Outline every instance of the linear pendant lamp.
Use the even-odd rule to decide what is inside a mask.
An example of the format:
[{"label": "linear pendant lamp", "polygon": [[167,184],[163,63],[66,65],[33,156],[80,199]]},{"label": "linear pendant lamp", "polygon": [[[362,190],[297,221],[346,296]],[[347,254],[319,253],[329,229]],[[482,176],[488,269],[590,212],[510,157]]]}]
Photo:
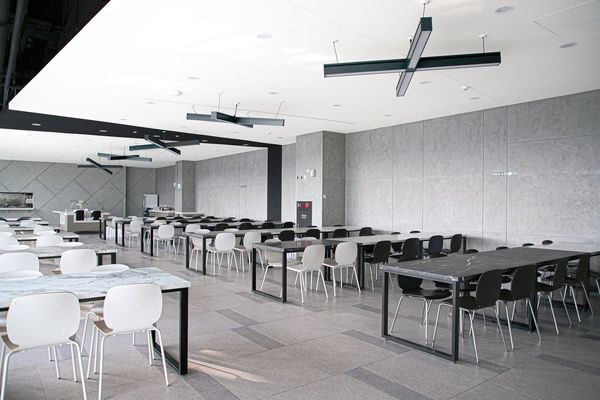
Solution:
[{"label": "linear pendant lamp", "polygon": [[427,57],[422,57],[425,48],[432,31],[432,17],[421,17],[406,59],[398,59],[355,62],[324,64],[324,77],[330,77],[398,73],[402,74],[396,86],[396,95],[400,97],[406,94],[411,80],[415,72],[424,71],[491,66],[498,66],[501,62],[501,52],[496,52],[450,55]]},{"label": "linear pendant lamp", "polygon": [[204,121],[213,122],[230,123],[251,128],[256,125],[284,126],[285,119],[268,118],[240,117],[233,115],[231,115],[216,111],[214,111],[209,114],[205,114],[187,113],[186,120]]},{"label": "linear pendant lamp", "polygon": [[178,147],[198,145],[200,144],[200,140],[191,140],[175,142],[164,142],[150,135],[145,135],[144,139],[149,142],[149,144],[139,145],[133,145],[128,147],[130,151],[148,150],[155,149],[163,149],[168,151],[176,155],[181,155],[181,151],[175,148]]},{"label": "linear pendant lamp", "polygon": [[134,161],[147,162],[151,162],[152,158],[145,157],[141,157],[138,155],[121,155],[105,153],[97,153],[98,157],[103,158],[107,158],[107,159],[112,161],[125,160]]},{"label": "linear pendant lamp", "polygon": [[95,168],[100,169],[104,171],[109,175],[113,175],[113,172],[109,170],[112,169],[120,169],[124,168],[120,165],[103,165],[95,161],[88,157],[86,161],[91,164],[83,164],[76,166],[79,168]]}]

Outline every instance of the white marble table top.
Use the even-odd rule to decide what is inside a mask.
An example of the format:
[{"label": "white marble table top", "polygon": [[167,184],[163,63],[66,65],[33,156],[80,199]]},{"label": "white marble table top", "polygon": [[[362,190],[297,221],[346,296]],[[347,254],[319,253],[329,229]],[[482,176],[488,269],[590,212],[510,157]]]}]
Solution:
[{"label": "white marble table top", "polygon": [[[19,242],[24,241],[35,241],[41,236],[31,233],[27,232],[27,233],[23,232],[21,233],[16,233],[14,236]],[[56,234],[62,237],[62,238],[66,240],[73,239],[79,239],[79,235],[71,232],[60,232]]]},{"label": "white marble table top", "polygon": [[[11,226],[17,227],[20,226],[21,221],[7,221],[8,225]],[[50,224],[46,221],[42,220],[32,220],[35,224],[40,225],[48,225]]]},{"label": "white marble table top", "polygon": [[[61,257],[62,253],[68,250],[79,249],[91,249],[95,251],[98,255],[117,253],[117,248],[113,245],[109,245],[102,243],[96,244],[86,244],[75,248],[58,246],[36,247],[32,247],[21,251],[33,253],[37,255],[39,259],[57,258]],[[0,250],[0,255],[2,254],[14,252],[14,250]]]},{"label": "white marble table top", "polygon": [[104,298],[109,288],[123,285],[145,283],[155,283],[164,291],[191,287],[190,282],[154,267],[149,268],[137,268],[115,273],[105,273],[101,274],[89,273],[62,275],[48,275],[33,279],[3,282],[0,288],[0,311],[7,310],[12,300],[18,297],[34,294],[66,291],[74,293],[80,300]]}]

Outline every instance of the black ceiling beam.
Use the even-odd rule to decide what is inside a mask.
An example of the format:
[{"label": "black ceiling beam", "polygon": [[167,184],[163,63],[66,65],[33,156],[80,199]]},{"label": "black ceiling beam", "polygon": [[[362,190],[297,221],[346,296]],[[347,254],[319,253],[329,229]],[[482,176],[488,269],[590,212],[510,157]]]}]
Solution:
[{"label": "black ceiling beam", "polygon": [[[280,145],[239,139],[219,137],[175,131],[152,129],[146,127],[67,117],[6,109],[0,113],[0,129],[7,129],[75,134],[109,137],[131,138],[144,140],[145,134],[159,132],[162,140],[180,141],[191,140],[199,140],[203,143],[236,146],[246,146],[262,148],[276,147]],[[31,124],[38,124],[41,126],[35,126]]]}]

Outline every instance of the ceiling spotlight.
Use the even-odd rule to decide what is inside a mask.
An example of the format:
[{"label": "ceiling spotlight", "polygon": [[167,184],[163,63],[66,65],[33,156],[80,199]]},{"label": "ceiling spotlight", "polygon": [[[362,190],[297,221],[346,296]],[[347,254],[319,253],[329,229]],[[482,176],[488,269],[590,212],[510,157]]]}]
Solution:
[{"label": "ceiling spotlight", "polygon": [[271,135],[271,134],[270,130],[269,132],[266,132],[267,137],[268,136]]},{"label": "ceiling spotlight", "polygon": [[146,104],[155,104],[155,102],[149,101],[147,101]]},{"label": "ceiling spotlight", "polygon": [[481,98],[479,97],[471,97],[470,100],[478,100]]},{"label": "ceiling spotlight", "polygon": [[200,141],[206,143],[209,141],[205,139],[204,139]]},{"label": "ceiling spotlight", "polygon": [[341,104],[333,104],[332,107],[341,107]]},{"label": "ceiling spotlight", "polygon": [[431,83],[431,81],[425,80],[424,81],[420,81],[419,84],[424,85]]},{"label": "ceiling spotlight", "polygon": [[193,80],[198,80],[199,78],[195,76],[191,76],[186,79]]},{"label": "ceiling spotlight", "polygon": [[255,36],[259,39],[265,40],[267,39],[271,39],[272,37],[273,36],[269,33],[260,33]]},{"label": "ceiling spotlight", "polygon": [[107,133],[108,131],[104,129],[100,129],[99,132],[102,133]]},{"label": "ceiling spotlight", "polygon": [[134,134],[138,133],[136,132],[138,131],[133,131]]},{"label": "ceiling spotlight", "polygon": [[507,5],[505,6],[503,6],[496,8],[494,12],[497,14],[504,14],[512,12],[515,8],[513,6]]},{"label": "ceiling spotlight", "polygon": [[32,123],[31,125],[34,126],[39,127],[43,124],[37,123]]},{"label": "ceiling spotlight", "polygon": [[267,93],[270,95],[276,95],[279,93],[275,91],[271,91]]},{"label": "ceiling spotlight", "polygon": [[464,86],[461,86],[461,90],[466,91],[470,89],[470,87],[466,85],[462,85]]},{"label": "ceiling spotlight", "polygon": [[393,115],[391,114],[385,114],[382,116],[386,117],[390,117]]},{"label": "ceiling spotlight", "polygon": [[576,46],[579,44],[576,42],[566,42],[568,43],[561,44],[559,47],[559,48],[564,49],[571,48]]}]

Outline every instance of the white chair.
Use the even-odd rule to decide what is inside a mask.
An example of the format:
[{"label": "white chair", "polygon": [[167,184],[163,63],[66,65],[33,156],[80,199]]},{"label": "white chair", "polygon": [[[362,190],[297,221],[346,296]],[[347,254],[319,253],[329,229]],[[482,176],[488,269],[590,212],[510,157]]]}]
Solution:
[{"label": "white chair", "polygon": [[72,250],[68,250],[62,253],[60,260],[59,267],[62,275],[77,273],[85,273],[90,271],[97,266],[97,256],[94,250],[88,249],[76,249]]},{"label": "white chair", "polygon": [[306,290],[306,272],[318,271],[316,289],[318,292],[319,280],[319,276],[321,279],[327,299],[328,295],[322,271],[322,267],[325,256],[325,247],[320,244],[316,245],[310,245],[306,247],[303,253],[302,262],[299,264],[292,265],[287,267],[288,271],[296,272],[299,274],[301,295],[301,300],[304,304],[304,293]]},{"label": "white chair", "polygon": [[[170,249],[172,245],[174,250],[175,244],[174,237],[175,231],[175,227],[171,225],[161,224],[157,230],[157,234],[154,238],[155,243],[156,241],[157,253],[158,253],[160,243],[163,243],[164,250],[163,254],[168,253],[170,254]],[[154,246],[154,243],[150,244]]]},{"label": "white chair", "polygon": [[20,227],[32,227],[36,226],[36,222],[32,220],[23,220],[19,222]]},{"label": "white chair", "polygon": [[[199,231],[201,228],[200,224],[189,224],[185,227],[184,231],[185,233],[196,232],[194,231]],[[178,252],[181,242],[186,240],[186,236],[182,235],[180,235],[176,238],[178,238],[176,249],[176,254],[178,254]]]},{"label": "white chair", "polygon": [[37,238],[36,243],[36,247],[40,247],[57,246],[63,244],[63,240],[62,236],[58,235],[42,235]]},{"label": "white chair", "polygon": [[342,242],[336,246],[335,253],[335,259],[326,259],[323,264],[326,267],[330,268],[332,272],[333,289],[334,297],[336,297],[336,276],[335,271],[340,270],[340,287],[343,288],[342,270],[352,268],[354,276],[356,279],[358,292],[361,293],[361,289],[359,283],[355,263],[357,256],[357,244],[353,242]]},{"label": "white chair", "polygon": [[56,347],[65,344],[71,347],[73,374],[75,382],[77,378],[73,348],[76,349],[82,383],[83,398],[87,400],[80,347],[74,338],[79,326],[80,319],[79,312],[79,303],[77,298],[73,293],[60,292],[54,293],[37,294],[20,297],[13,300],[8,310],[6,326],[6,334],[2,335],[3,346],[1,352],[3,368],[2,375],[2,386],[0,396],[0,400],[4,400],[6,391],[9,360],[14,354],[36,348],[43,347],[51,347],[54,353],[57,378],[60,378],[60,370]]},{"label": "white chair", "polygon": [[112,237],[116,234],[115,229],[116,231],[116,226],[115,222],[117,218],[113,218],[106,221],[106,236],[107,238]]},{"label": "white chair", "polygon": [[122,264],[107,264],[103,265],[100,265],[96,267],[92,268],[91,273],[116,273],[126,271],[130,269],[129,266]]},{"label": "white chair", "polygon": [[12,272],[13,271],[30,270],[39,271],[39,260],[36,254],[25,252],[16,252],[14,253],[8,253],[0,255],[0,273]]},{"label": "white chair", "polygon": [[0,238],[0,247],[9,246],[14,246],[19,244],[17,238],[16,238],[12,236],[3,236],[1,237]]},{"label": "white chair", "polygon": [[238,267],[237,260],[234,251],[236,239],[234,233],[230,232],[224,232],[220,233],[215,237],[214,246],[209,246],[206,251],[207,251],[208,255],[212,255],[213,270],[216,274],[216,264],[220,265],[222,261],[222,257],[227,254],[227,265],[229,270],[231,267],[231,257],[235,261],[236,272],[239,272]]},{"label": "white chair", "polygon": [[[236,245],[233,251],[240,253],[240,258],[242,266],[242,270],[245,271],[244,255],[247,255],[248,260],[248,264],[251,265],[251,259],[253,247],[254,243],[261,243],[262,239],[261,233],[257,231],[258,232],[246,232],[243,237],[242,244]],[[260,259],[261,265],[263,264],[261,251],[257,251],[257,254]]]},{"label": "white chair", "polygon": [[125,233],[129,243],[129,247],[131,247],[131,242],[132,238],[137,239],[135,240],[140,240],[141,236],[142,221],[135,219],[130,222],[130,224],[126,225],[126,229]]},{"label": "white chair", "polygon": [[228,228],[224,229],[224,232],[233,232],[231,233],[239,232],[239,229],[237,228]]},{"label": "white chair", "polygon": [[49,234],[46,232],[55,232],[53,227],[52,226],[44,225],[35,225],[34,228],[33,233],[37,235]]},{"label": "white chair", "polygon": [[[196,255],[195,268],[198,271],[198,261],[201,253],[205,250],[203,246],[203,239],[196,237],[191,237],[192,245],[190,264],[193,260],[195,254]],[[205,229],[201,229],[194,232],[198,234],[203,235],[210,233],[210,230]]]},{"label": "white chair", "polygon": [[[92,345],[94,361],[96,361],[99,353],[99,375],[98,398],[100,400],[102,395],[103,367],[105,338],[113,336],[144,331],[147,335],[149,364],[152,365],[154,353],[150,336],[150,331],[155,331],[159,342],[166,385],[169,384],[161,332],[154,324],[160,319],[162,312],[162,293],[159,286],[152,284],[134,284],[114,287],[108,290],[104,303],[103,311],[100,320],[93,322],[96,328],[92,337],[93,345]],[[92,353],[88,361],[88,375],[91,364]],[[98,340],[101,333],[102,338]]]},{"label": "white chair", "polygon": [[13,231],[9,225],[0,225],[0,232],[4,232],[11,233],[12,235]]},{"label": "white chair", "polygon": [[0,227],[5,226],[9,226],[8,222],[3,220],[0,220]]},{"label": "white chair", "polygon": [[[260,290],[262,290],[269,270],[270,268],[277,269],[282,268],[283,253],[276,252],[270,251],[264,251],[263,258],[267,264],[264,273],[261,285]],[[300,263],[295,260],[287,260],[287,267],[297,265]],[[276,238],[271,239],[267,239],[264,243],[277,243],[282,242]]]},{"label": "white chair", "polygon": [[10,231],[4,231],[0,230],[0,237],[2,237],[13,236],[14,234]]},{"label": "white chair", "polygon": [[[43,276],[41,272],[33,270],[15,270],[7,272],[0,273],[0,281],[16,281],[32,279],[37,278]],[[0,317],[0,327],[2,324],[2,317]]]}]

